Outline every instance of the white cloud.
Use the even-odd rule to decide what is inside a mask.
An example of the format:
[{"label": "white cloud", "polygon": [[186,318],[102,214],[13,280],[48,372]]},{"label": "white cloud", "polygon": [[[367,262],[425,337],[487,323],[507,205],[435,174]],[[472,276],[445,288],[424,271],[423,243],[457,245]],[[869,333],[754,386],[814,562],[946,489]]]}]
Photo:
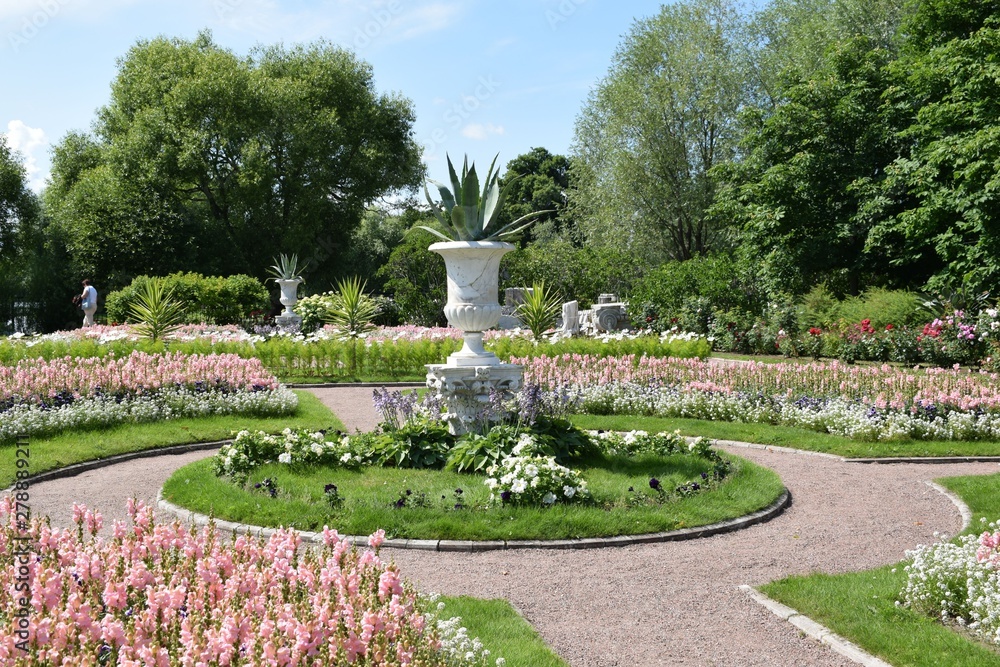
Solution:
[{"label": "white cloud", "polygon": [[31,189],[37,192],[41,190],[49,174],[43,172],[38,165],[39,153],[43,152],[48,146],[48,140],[43,129],[30,127],[20,120],[13,120],[8,123],[6,135],[9,146],[23,155],[25,160],[25,169],[27,173],[28,184]]},{"label": "white cloud", "polygon": [[461,129],[461,133],[464,137],[475,140],[484,140],[493,135],[503,135],[505,130],[503,126],[497,126],[490,123],[484,124],[476,123],[472,123],[465,126]]}]

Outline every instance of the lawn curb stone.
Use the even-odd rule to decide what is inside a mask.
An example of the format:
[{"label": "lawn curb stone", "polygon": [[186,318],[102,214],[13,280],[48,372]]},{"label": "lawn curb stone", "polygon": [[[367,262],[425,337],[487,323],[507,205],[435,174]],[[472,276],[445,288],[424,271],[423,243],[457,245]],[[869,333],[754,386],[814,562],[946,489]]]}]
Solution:
[{"label": "lawn curb stone", "polygon": [[[786,488],[774,503],[763,509],[745,516],[705,526],[642,535],[561,540],[514,540],[508,541],[486,540],[482,541],[458,540],[387,539],[382,543],[383,548],[424,550],[429,551],[475,553],[489,551],[515,549],[586,549],[629,546],[693,539],[737,531],[759,523],[765,522],[781,514],[791,502],[791,494]],[[202,527],[214,520],[209,517],[178,506],[164,499],[162,487],[157,493],[157,508],[161,511],[172,515],[183,522]],[[275,533],[276,529],[237,523],[214,518],[215,527],[225,532],[267,537]],[[303,542],[322,544],[322,534],[317,532],[297,531]],[[340,536],[356,546],[367,545],[367,536]]]},{"label": "lawn curb stone", "polygon": [[[227,444],[231,444],[232,440],[217,441],[167,446],[120,454],[98,459],[94,459],[39,473],[21,481],[31,485],[76,476],[86,472],[138,459],[172,455],[178,455],[192,452],[218,449]],[[8,492],[13,491],[13,485],[4,490]]]},{"label": "lawn curb stone", "polygon": [[[769,445],[728,440],[718,439],[711,439],[714,446],[722,445],[750,449],[769,451],[773,451],[826,458],[841,461],[848,461],[844,457],[823,452],[819,452],[775,445]],[[695,438],[688,438],[692,442]]]},{"label": "lawn curb stone", "polygon": [[754,601],[769,610],[775,615],[798,629],[811,638],[828,646],[841,655],[858,664],[868,667],[893,667],[890,664],[868,653],[856,645],[809,618],[799,613],[794,609],[772,599],[748,585],[742,585],[738,588]]},{"label": "lawn curb stone", "polygon": [[961,532],[963,532],[971,526],[973,518],[973,513],[966,503],[956,494],[945,487],[932,481],[927,481],[926,484],[948,498],[957,507],[962,519],[962,527]]}]

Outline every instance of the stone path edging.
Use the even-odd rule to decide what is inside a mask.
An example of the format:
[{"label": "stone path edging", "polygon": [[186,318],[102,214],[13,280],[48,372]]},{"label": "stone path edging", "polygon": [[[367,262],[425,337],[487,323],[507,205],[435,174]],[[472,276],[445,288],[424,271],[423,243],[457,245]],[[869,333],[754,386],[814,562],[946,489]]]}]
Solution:
[{"label": "stone path edging", "polygon": [[893,667],[890,664],[871,654],[808,617],[801,614],[794,609],[776,601],[770,598],[749,585],[742,585],[738,588],[745,593],[753,600],[816,641],[828,646],[838,653],[858,664],[868,667]]},{"label": "stone path edging", "polygon": [[[98,459],[94,459],[39,473],[21,481],[30,485],[75,476],[90,471],[138,459],[180,454],[221,448],[224,444],[231,444],[232,440],[217,441],[183,444],[126,453]],[[8,492],[13,491],[13,485],[3,491]]]},{"label": "stone path edging", "polygon": [[[766,451],[776,451],[807,456],[813,456],[831,459],[843,462],[848,461],[844,457],[832,454],[807,450],[797,449],[788,447],[719,439],[705,438],[712,441],[713,445],[724,445],[749,449],[754,449]],[[689,441],[694,440],[694,437],[687,437]]]},{"label": "stone path edging", "polygon": [[966,503],[956,494],[945,487],[932,481],[926,481],[925,483],[952,501],[957,508],[962,518],[962,532],[968,529],[971,525],[973,517],[973,513]]},{"label": "stone path edging", "polygon": [[[776,501],[764,509],[738,518],[704,526],[658,533],[602,538],[588,538],[564,540],[521,540],[499,541],[387,539],[382,544],[382,548],[411,549],[444,552],[477,552],[516,549],[585,549],[626,546],[685,540],[732,532],[760,523],[766,522],[782,513],[791,502],[791,494],[785,488]],[[157,506],[159,510],[171,514],[184,522],[201,527],[213,522],[219,529],[229,533],[269,537],[275,533],[276,529],[216,519],[180,507],[164,499],[161,488],[157,495]],[[304,543],[322,544],[322,532],[297,531]],[[367,545],[368,536],[340,536],[355,546]]]},{"label": "stone path edging", "polygon": [[843,461],[847,463],[883,464],[888,463],[923,463],[927,464],[944,463],[960,463],[993,462],[1000,463],[1000,456],[955,456],[953,457],[902,457],[872,458],[844,458]]}]

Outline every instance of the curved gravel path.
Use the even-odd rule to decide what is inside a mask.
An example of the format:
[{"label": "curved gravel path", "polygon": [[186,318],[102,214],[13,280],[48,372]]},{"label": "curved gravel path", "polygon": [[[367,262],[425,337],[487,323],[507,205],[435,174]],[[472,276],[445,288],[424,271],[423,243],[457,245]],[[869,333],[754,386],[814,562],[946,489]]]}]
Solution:
[{"label": "curved gravel path", "polygon": [[[505,598],[517,607],[552,647],[574,667],[672,665],[847,666],[852,662],[810,639],[748,599],[737,587],[742,584],[758,585],[791,574],[859,570],[899,561],[906,549],[934,540],[934,532],[953,534],[961,529],[961,517],[952,502],[925,482],[938,477],[999,472],[996,463],[863,465],[781,451],[729,448],[734,453],[776,470],[792,493],[793,505],[773,521],[733,533],[690,541],[581,551],[519,550],[467,554],[392,550],[391,555],[406,575],[423,589],[447,594]],[[30,487],[33,513],[49,514],[55,525],[70,525],[72,501],[103,509],[106,520],[123,516],[125,500],[134,494],[152,504],[161,484],[177,467],[212,454],[201,452],[133,461]],[[369,428],[376,419],[370,404],[371,388],[316,389],[315,393],[342,418],[349,430]]]}]

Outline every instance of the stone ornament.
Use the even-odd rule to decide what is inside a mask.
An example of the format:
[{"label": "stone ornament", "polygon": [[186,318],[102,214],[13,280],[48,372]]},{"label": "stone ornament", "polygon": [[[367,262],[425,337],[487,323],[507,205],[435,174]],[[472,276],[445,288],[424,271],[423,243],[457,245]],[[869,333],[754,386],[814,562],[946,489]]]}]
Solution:
[{"label": "stone ornament", "polygon": [[447,357],[449,365],[460,366],[492,366],[500,364],[499,358],[483,348],[483,331],[495,327],[501,317],[501,308],[498,301],[499,265],[502,256],[516,247],[510,243],[493,241],[456,241],[435,243],[429,246],[429,250],[443,256],[446,266],[448,299],[444,309],[445,315],[451,325],[463,331],[464,344],[461,350]]},{"label": "stone ornament", "polygon": [[297,302],[297,291],[298,285],[302,282],[301,278],[288,279],[276,278],[274,280],[279,286],[281,294],[279,301],[286,308],[281,314],[275,317],[275,322],[280,326],[297,325],[301,325],[301,317],[295,313],[292,309]]},{"label": "stone ornament", "polygon": [[426,381],[427,387],[441,398],[447,409],[446,419],[452,433],[459,435],[466,433],[473,424],[493,393],[500,393],[505,399],[511,397],[521,388],[523,369],[517,364],[499,364],[473,367],[436,364],[429,364]]}]

